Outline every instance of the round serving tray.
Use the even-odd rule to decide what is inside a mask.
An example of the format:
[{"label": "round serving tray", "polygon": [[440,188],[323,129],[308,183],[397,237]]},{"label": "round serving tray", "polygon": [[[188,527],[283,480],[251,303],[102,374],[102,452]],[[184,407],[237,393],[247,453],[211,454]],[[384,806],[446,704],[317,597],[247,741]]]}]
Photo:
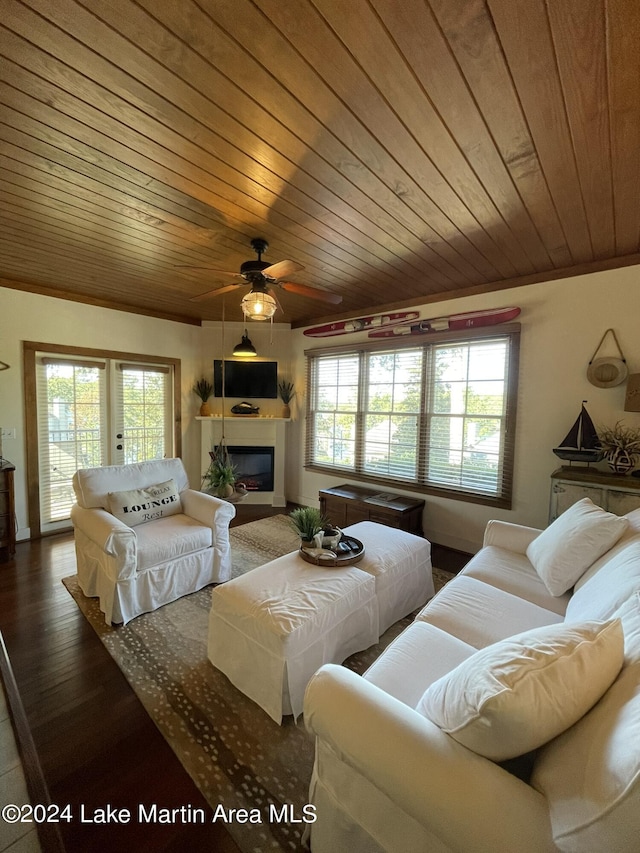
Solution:
[{"label": "round serving tray", "polygon": [[358,552],[341,552],[335,553],[325,550],[316,555],[301,547],[299,550],[300,556],[307,562],[312,564],[329,568],[337,568],[354,564],[361,560],[365,552],[364,544],[357,538],[350,536],[349,538],[358,544],[359,548]]}]

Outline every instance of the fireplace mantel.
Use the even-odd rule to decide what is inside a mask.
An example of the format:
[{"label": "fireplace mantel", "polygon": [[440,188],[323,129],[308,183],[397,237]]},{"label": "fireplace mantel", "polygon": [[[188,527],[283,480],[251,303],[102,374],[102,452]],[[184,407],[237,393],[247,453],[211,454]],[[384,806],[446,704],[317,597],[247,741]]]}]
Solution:
[{"label": "fireplace mantel", "polygon": [[[280,418],[241,416],[224,418],[224,435],[226,444],[249,447],[254,446],[274,446],[274,492],[252,492],[243,500],[247,503],[262,504],[269,504],[277,507],[286,506],[285,487],[285,463],[286,425],[291,419]],[[202,474],[206,471],[210,463],[209,453],[220,441],[222,434],[222,426],[223,420],[221,416],[203,417],[199,416],[195,419],[201,422],[201,458]]]}]

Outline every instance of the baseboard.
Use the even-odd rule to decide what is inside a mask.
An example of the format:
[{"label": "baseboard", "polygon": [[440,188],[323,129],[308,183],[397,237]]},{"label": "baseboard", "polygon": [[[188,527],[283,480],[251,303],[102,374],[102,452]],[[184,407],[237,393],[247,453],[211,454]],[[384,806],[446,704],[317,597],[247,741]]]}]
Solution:
[{"label": "baseboard", "polygon": [[432,564],[438,568],[449,572],[458,573],[469,561],[473,555],[450,547],[431,542],[431,548]]}]

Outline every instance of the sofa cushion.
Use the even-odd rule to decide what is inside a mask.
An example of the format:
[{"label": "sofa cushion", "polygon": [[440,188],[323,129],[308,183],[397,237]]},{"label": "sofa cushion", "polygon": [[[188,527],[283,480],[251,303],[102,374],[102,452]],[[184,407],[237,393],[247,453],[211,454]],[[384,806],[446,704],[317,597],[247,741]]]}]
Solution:
[{"label": "sofa cushion", "polygon": [[570,597],[569,593],[559,596],[552,596],[529,560],[524,553],[517,553],[501,547],[490,545],[481,549],[462,570],[461,575],[471,577],[498,588],[510,594],[563,616]]},{"label": "sofa cushion", "polygon": [[635,853],[640,835],[640,593],[636,593],[615,613],[622,621],[625,643],[624,665],[618,677],[596,705],[573,726],[543,748],[538,754],[530,783],[544,795],[549,803],[553,837],[558,848],[569,853],[582,853],[586,851],[614,850],[618,853]]},{"label": "sofa cushion", "polygon": [[108,508],[111,513],[125,524],[131,527],[183,512],[178,489],[175,480],[171,479],[161,483],[150,485],[145,488],[114,492],[108,493]]},{"label": "sofa cushion", "polygon": [[589,571],[589,577],[577,587],[567,606],[566,621],[579,621],[587,619],[609,619],[619,606],[633,595],[636,590],[640,590],[640,539],[631,539],[613,549],[611,553],[602,558]]},{"label": "sofa cushion", "polygon": [[157,520],[136,527],[137,547],[137,569],[138,573],[202,550],[212,546],[212,531],[210,527],[203,525],[183,514],[178,514]]},{"label": "sofa cushion", "polygon": [[583,573],[621,537],[628,525],[628,519],[604,511],[588,498],[584,498],[573,505],[561,515],[528,546],[526,554],[551,594],[555,596],[561,595],[573,586]]},{"label": "sofa cushion", "polygon": [[468,657],[475,653],[476,649],[426,622],[414,621],[374,662],[365,673],[363,677],[393,697],[414,708],[429,685],[447,673]]},{"label": "sofa cushion", "polygon": [[583,716],[609,687],[621,670],[624,653],[624,641],[620,619],[605,623],[589,622],[578,625],[558,625],[525,632],[479,651],[429,687],[418,704],[417,710],[469,749],[493,760],[500,761],[518,756],[537,748],[562,732]]},{"label": "sofa cushion", "polygon": [[417,616],[417,620],[427,622],[477,649],[506,638],[524,630],[562,622],[562,615],[545,609],[482,581],[462,575],[449,582]]}]

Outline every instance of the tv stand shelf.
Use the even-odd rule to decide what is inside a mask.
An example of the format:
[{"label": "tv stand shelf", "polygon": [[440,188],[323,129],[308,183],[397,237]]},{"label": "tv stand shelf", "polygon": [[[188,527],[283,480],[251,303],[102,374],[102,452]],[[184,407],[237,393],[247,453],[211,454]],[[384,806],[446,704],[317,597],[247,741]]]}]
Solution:
[{"label": "tv stand shelf", "polygon": [[342,527],[366,520],[372,521],[422,536],[422,518],[425,501],[391,493],[383,488],[373,489],[346,484],[336,487],[319,490],[320,511],[335,525]]}]

